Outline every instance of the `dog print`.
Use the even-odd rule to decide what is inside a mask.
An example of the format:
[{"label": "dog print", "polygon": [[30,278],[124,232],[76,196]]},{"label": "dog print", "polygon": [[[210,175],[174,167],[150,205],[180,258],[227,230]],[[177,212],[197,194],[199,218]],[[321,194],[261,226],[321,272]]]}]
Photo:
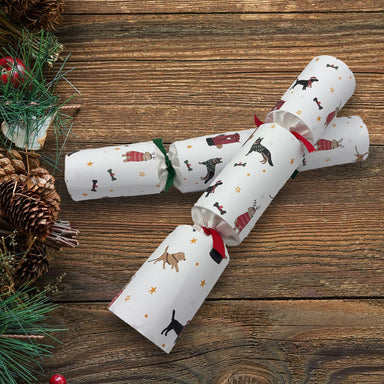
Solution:
[{"label": "dog print", "polygon": [[246,155],[247,156],[252,152],[254,151],[259,153],[262,155],[263,159],[260,163],[265,164],[267,161],[272,167],[273,165],[271,157],[271,154],[269,150],[261,144],[261,141],[264,139],[260,137],[254,142],[249,151]]},{"label": "dog print", "polygon": [[205,197],[207,197],[212,193],[214,193],[217,187],[223,184],[224,183],[220,180],[218,180],[215,184],[210,186],[205,190],[206,194]]},{"label": "dog print", "polygon": [[297,79],[295,83],[292,87],[293,90],[297,85],[301,85],[302,86],[302,90],[306,90],[308,86],[308,88],[312,88],[312,83],[315,82],[320,81],[315,77],[313,76],[309,78],[311,79],[306,80],[302,79],[304,80]]},{"label": "dog print", "polygon": [[201,177],[201,180],[204,180],[205,185],[206,184],[214,177],[216,168],[216,165],[222,163],[222,158],[216,157],[203,162],[199,162],[199,164],[204,165],[206,166],[207,170],[207,174],[203,177]]},{"label": "dog print", "polygon": [[160,257],[156,259],[150,261],[154,261],[154,265],[158,262],[163,262],[163,269],[167,268],[166,267],[166,264],[169,264],[171,266],[171,270],[175,269],[177,273],[179,270],[178,263],[181,261],[185,261],[185,254],[182,252],[172,253],[168,253],[168,250],[169,246],[167,246],[164,252]]},{"label": "dog print", "polygon": [[[167,327],[162,330],[161,335],[165,334],[165,336],[167,336],[169,332],[173,330],[176,334],[178,338],[184,329],[186,327],[185,326],[175,319],[175,309],[173,309],[172,314],[171,322],[169,323]],[[187,322],[186,326],[188,324]]]}]

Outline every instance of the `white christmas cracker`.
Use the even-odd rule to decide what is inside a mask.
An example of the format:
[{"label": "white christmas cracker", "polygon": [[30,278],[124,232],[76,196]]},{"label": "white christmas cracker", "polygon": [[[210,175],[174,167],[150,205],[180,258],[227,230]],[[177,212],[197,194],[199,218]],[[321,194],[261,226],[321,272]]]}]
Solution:
[{"label": "white christmas cracker", "polygon": [[[303,145],[292,133],[296,132],[310,140],[320,137],[329,123],[324,123],[328,115],[328,111],[340,109],[352,95],[355,87],[355,79],[349,68],[341,61],[328,56],[322,56],[311,61],[283,97],[284,100],[290,100],[287,108],[285,104],[268,116],[278,119],[281,124],[274,122],[261,125],[248,140],[240,151],[214,180],[210,186],[214,193],[202,195],[192,209],[192,217],[195,224],[216,229],[222,235],[224,242],[228,245],[238,245],[249,233],[277,193],[299,166],[305,152]],[[283,112],[283,108],[296,111],[304,120],[297,119],[301,124],[292,124],[291,113]],[[339,80],[337,87],[333,85],[338,77],[333,75],[337,71],[345,80]],[[245,167],[240,170],[233,166],[237,162],[246,163]],[[313,96],[326,94],[326,90],[333,95],[329,98]],[[310,77],[315,85],[309,87],[307,82]],[[320,110],[319,103],[320,98],[323,102]],[[296,85],[300,85],[299,89],[295,89]],[[313,115],[319,116],[313,120]],[[317,102],[312,101],[315,97]]]},{"label": "white christmas cracker", "polygon": [[228,264],[229,257],[225,248],[225,258],[219,255],[220,260],[214,254],[212,236],[205,234],[202,228],[195,226],[183,225],[176,228],[160,245],[136,273],[128,284],[115,298],[110,305],[109,309],[115,314],[142,334],[166,352],[170,352],[178,336],[193,317]]},{"label": "white christmas cracker", "polygon": [[[310,75],[313,83],[317,78],[319,95],[324,95],[324,89],[332,89],[334,76],[327,76],[326,71],[339,71],[345,75],[337,87],[345,87],[346,91],[333,89],[337,97],[322,98],[321,105],[326,111],[339,109],[353,93],[355,80],[352,73],[343,62],[328,56],[313,60],[310,64],[310,71],[306,68],[291,88],[301,85],[302,97],[295,94],[294,102],[289,103],[290,108],[301,112],[306,117],[300,123],[292,126],[287,114],[279,119],[279,123],[274,121],[261,125],[245,142],[239,152],[213,181],[192,209],[192,215],[196,228],[212,233],[205,239],[210,242],[200,246],[197,235],[190,239],[192,229],[184,233],[172,233],[160,246],[111,305],[110,310],[116,314],[168,353],[182,330],[202,303],[208,292],[202,295],[197,286],[199,279],[203,287],[207,281],[216,281],[229,261],[226,249],[222,260],[218,259],[216,251],[218,239],[229,245],[239,244],[248,234],[262,213],[302,160],[305,152],[303,145],[306,139],[311,140],[318,139],[327,125],[322,120],[322,116],[318,119],[313,119],[307,109],[316,114],[319,103],[308,103],[306,92],[310,86],[304,82],[304,75]],[[196,255],[202,255],[206,263],[205,273],[203,277],[197,277],[190,268],[181,280],[175,273],[165,276],[164,270],[174,270],[180,272],[184,261],[193,259],[186,256],[183,249],[191,249],[192,245],[196,245]],[[169,287],[163,301],[152,299],[156,287],[149,284],[161,283]],[[154,269],[154,264],[159,262],[163,263],[163,273],[160,278],[160,271]],[[150,309],[154,322],[148,323]],[[240,162],[247,165],[243,168],[234,165]],[[130,300],[134,297],[139,297],[135,304]],[[178,246],[170,248],[170,244]],[[313,94],[309,93],[311,99]]]},{"label": "white christmas cracker", "polygon": [[347,65],[341,61],[331,56],[319,56],[312,60],[293,83],[273,109],[266,117],[265,122],[275,122],[288,129],[297,132],[313,143],[320,139],[325,129],[351,96],[353,94],[356,84],[354,75]]},{"label": "white christmas cracker", "polygon": [[[147,142],[134,144],[83,150],[67,155],[65,161],[65,178],[68,190],[74,200],[86,200],[106,197],[129,196],[159,193],[164,190],[168,175],[168,171],[164,155],[153,142]],[[241,148],[246,139],[253,133],[255,129],[211,135],[174,142],[170,145],[168,155],[170,161],[175,172],[174,185],[182,192],[204,191],[213,178],[219,174],[224,167]],[[333,119],[316,145],[317,153],[306,153],[298,170],[302,171],[358,161],[366,158],[368,153],[369,141],[367,128],[361,119],[357,116]],[[241,168],[247,165],[239,161],[235,166]]]}]

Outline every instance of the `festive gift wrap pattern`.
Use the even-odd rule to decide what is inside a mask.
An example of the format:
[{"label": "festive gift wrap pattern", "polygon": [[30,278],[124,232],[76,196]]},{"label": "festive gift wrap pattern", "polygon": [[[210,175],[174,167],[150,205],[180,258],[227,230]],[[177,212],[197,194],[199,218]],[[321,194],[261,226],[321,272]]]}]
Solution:
[{"label": "festive gift wrap pattern", "polygon": [[318,56],[311,61],[286,92],[270,113],[266,116],[266,122],[275,122],[286,128],[297,132],[313,143],[320,139],[324,130],[353,94],[356,82],[353,73],[345,63],[331,56]]},{"label": "festive gift wrap pattern", "polygon": [[303,156],[302,162],[298,170],[302,171],[361,161],[365,160],[368,156],[369,148],[369,137],[367,128],[362,119],[357,116],[334,118],[329,125],[323,134],[320,140],[315,144],[316,152],[309,153],[305,152]]},{"label": "festive gift wrap pattern", "polygon": [[163,154],[153,142],[142,143],[83,150],[69,154],[65,157],[65,179],[68,191],[74,201],[107,197],[128,196],[159,193],[165,187],[167,172]]},{"label": "festive gift wrap pattern", "polygon": [[115,298],[111,303],[109,309],[116,315],[134,328],[166,352],[169,353],[186,325],[188,324],[200,307],[229,262],[229,256],[225,248],[226,257],[219,262],[211,257],[213,241],[211,236],[205,234],[202,228],[195,226],[183,225],[176,228],[160,245],[136,273],[128,284]]},{"label": "festive gift wrap pattern", "polygon": [[169,157],[176,172],[174,185],[182,192],[191,192],[204,190],[214,177],[219,174],[224,167],[240,149],[242,144],[252,133],[255,129],[217,134],[216,134],[175,142],[170,145],[169,150]]},{"label": "festive gift wrap pattern", "polygon": [[216,229],[221,235],[226,245],[237,245],[248,235],[259,218],[268,206],[274,197],[299,165],[303,155],[302,145],[289,131],[275,123],[262,124],[246,142],[241,149],[209,186],[192,209],[192,217],[195,224]]}]

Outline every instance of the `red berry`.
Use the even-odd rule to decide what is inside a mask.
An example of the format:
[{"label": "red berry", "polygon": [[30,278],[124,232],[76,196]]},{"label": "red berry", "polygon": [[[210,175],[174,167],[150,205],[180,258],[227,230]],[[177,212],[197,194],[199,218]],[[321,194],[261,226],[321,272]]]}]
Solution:
[{"label": "red berry", "polygon": [[49,384],[67,384],[67,382],[64,376],[60,375],[53,375],[50,379]]},{"label": "red berry", "polygon": [[9,56],[0,58],[1,82],[5,84],[10,80],[14,88],[18,88],[20,85],[20,78],[25,72],[26,67],[22,60],[17,58],[15,59]]}]

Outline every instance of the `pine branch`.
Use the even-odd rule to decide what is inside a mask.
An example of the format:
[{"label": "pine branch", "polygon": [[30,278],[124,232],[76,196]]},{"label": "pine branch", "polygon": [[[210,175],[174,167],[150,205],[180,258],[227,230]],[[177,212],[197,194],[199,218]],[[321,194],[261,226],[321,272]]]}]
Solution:
[{"label": "pine branch", "polygon": [[53,346],[42,342],[46,336],[56,341],[52,336],[52,332],[60,331],[64,329],[49,326],[45,324],[48,313],[57,308],[51,301],[44,291],[36,294],[32,289],[25,289],[10,295],[0,294],[0,383],[18,384],[22,381],[29,383],[33,382],[37,380],[37,375],[43,374],[41,367],[39,367],[39,363],[43,358],[51,355]]}]

